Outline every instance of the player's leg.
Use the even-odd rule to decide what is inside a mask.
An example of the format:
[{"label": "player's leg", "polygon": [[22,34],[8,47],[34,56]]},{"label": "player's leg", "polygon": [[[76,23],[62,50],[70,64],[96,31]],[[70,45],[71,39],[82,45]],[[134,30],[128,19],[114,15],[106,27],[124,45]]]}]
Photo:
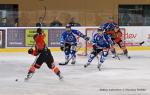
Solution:
[{"label": "player's leg", "polygon": [[85,69],[88,65],[90,65],[92,61],[97,55],[101,50],[102,49],[96,49],[98,50],[93,50],[90,54],[88,58],[88,62],[84,65]]},{"label": "player's leg", "polygon": [[71,64],[75,64],[76,60],[76,45],[72,45],[71,48],[71,54],[72,60]]},{"label": "player's leg", "polygon": [[123,54],[129,59],[132,57],[128,55],[128,51],[124,43],[122,41],[118,43],[118,44],[123,51]]},{"label": "player's leg", "polygon": [[49,69],[53,69],[51,70],[60,78],[58,79],[62,79],[63,78],[60,71],[58,67],[55,66],[53,57],[49,49],[47,52],[47,53],[44,58],[45,58],[45,61],[47,65],[49,68]]},{"label": "player's leg", "polygon": [[106,51],[102,50],[101,50],[100,56],[98,64],[98,66],[97,66],[99,70],[101,70],[101,66],[103,62],[104,63],[106,57],[107,57],[108,53],[107,49]]},{"label": "player's leg", "polygon": [[115,46],[115,45],[111,47],[110,48],[112,54],[112,58],[115,58],[117,56],[116,53],[116,49],[114,48]]},{"label": "player's leg", "polygon": [[43,54],[42,56],[41,54],[37,56],[34,63],[31,65],[28,71],[27,77],[24,79],[26,80],[30,79],[33,75],[35,73],[36,69],[39,69],[43,63],[44,61],[42,58]]},{"label": "player's leg", "polygon": [[128,56],[128,51],[125,45],[122,41],[121,41],[117,43],[119,47],[123,50],[124,55]]},{"label": "player's leg", "polygon": [[65,65],[68,64],[70,52],[71,45],[66,43],[65,46],[65,52],[64,50],[65,54]]},{"label": "player's leg", "polygon": [[110,48],[110,50],[112,54],[112,58],[115,58],[116,56],[116,52],[115,45],[116,47],[115,39],[111,38],[113,43],[113,44]]}]

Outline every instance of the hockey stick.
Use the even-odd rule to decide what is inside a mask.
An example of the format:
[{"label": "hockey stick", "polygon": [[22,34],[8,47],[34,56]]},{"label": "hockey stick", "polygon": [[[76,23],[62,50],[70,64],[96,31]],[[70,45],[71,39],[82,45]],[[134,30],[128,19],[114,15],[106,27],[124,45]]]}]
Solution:
[{"label": "hockey stick", "polygon": [[44,10],[43,16],[41,16],[42,18],[42,24],[46,16],[47,7],[46,6],[44,3],[45,3],[44,0],[39,0],[39,2],[43,8]]},{"label": "hockey stick", "polygon": [[46,16],[47,7],[45,5],[44,8],[44,14],[42,18],[42,24]]},{"label": "hockey stick", "polygon": [[146,42],[143,41],[138,44],[141,46]]}]

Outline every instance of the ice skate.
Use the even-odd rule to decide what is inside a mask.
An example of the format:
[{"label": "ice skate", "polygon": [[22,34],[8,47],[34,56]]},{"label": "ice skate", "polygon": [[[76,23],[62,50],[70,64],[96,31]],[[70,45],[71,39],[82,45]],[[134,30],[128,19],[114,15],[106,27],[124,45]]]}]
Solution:
[{"label": "ice skate", "polygon": [[29,73],[25,79],[23,80],[26,81],[27,81],[32,78],[33,74],[34,73]]},{"label": "ice skate", "polygon": [[84,65],[84,69],[85,68],[91,64],[89,64],[88,63]]},{"label": "ice skate", "polygon": [[61,80],[63,79],[63,76],[60,74],[59,76],[58,74],[59,80]]},{"label": "ice skate", "polygon": [[101,70],[101,64],[97,64],[99,65],[97,67],[100,72]]},{"label": "ice skate", "polygon": [[77,62],[74,61],[72,61],[71,64],[73,65]]}]

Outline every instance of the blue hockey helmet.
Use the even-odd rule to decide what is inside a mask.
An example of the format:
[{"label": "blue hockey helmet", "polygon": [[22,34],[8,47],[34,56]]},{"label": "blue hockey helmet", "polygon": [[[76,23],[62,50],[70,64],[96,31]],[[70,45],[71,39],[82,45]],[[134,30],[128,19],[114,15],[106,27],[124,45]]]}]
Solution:
[{"label": "blue hockey helmet", "polygon": [[102,31],[104,30],[100,27],[99,26],[98,31]]}]

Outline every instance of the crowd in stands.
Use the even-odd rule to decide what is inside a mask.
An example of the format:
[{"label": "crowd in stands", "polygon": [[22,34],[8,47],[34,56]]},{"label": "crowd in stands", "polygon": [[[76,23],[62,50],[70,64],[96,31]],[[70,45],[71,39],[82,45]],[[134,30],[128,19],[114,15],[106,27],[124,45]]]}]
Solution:
[{"label": "crowd in stands", "polygon": [[[57,18],[53,19],[53,21],[49,23],[49,25],[44,22],[44,18],[43,17],[39,17],[38,22],[33,26],[38,27],[61,27],[66,26],[62,24]],[[7,18],[1,18],[0,21],[0,27],[18,27],[19,26],[18,23],[19,22],[18,19],[19,18],[15,19],[14,24],[10,24],[10,23]],[[77,22],[77,19],[73,17],[72,17],[69,22],[70,25],[71,23],[71,26],[81,26],[81,24]]]},{"label": "crowd in stands", "polygon": [[[56,18],[48,25],[45,24],[43,18],[41,16],[39,19],[39,22],[36,23],[36,27],[62,27],[63,25],[60,21]],[[82,26],[77,22],[76,18],[72,17],[69,23],[71,26]],[[64,25],[64,26],[65,26],[66,25]]]},{"label": "crowd in stands", "polygon": [[[66,25],[66,24],[63,24],[63,23],[59,21],[57,17],[54,18],[53,21],[48,24],[46,24],[44,18],[43,17],[39,17],[37,24],[36,22],[35,25],[32,26],[39,27],[62,27]],[[19,23],[18,18],[14,20],[14,24],[10,24],[7,18],[1,18],[0,23],[0,27],[18,27],[19,26],[18,23],[18,21]],[[72,26],[76,27],[80,27],[81,25],[82,24],[78,23],[77,19],[73,17],[70,19],[70,22],[69,20],[67,24],[70,24]]]}]

